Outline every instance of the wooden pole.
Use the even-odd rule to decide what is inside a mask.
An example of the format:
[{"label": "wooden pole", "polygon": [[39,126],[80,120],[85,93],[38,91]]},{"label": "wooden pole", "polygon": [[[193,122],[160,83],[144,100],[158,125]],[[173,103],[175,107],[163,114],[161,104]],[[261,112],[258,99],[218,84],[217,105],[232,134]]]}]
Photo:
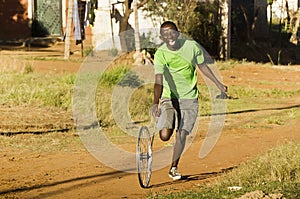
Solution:
[{"label": "wooden pole", "polygon": [[135,33],[135,42],[136,52],[140,52],[140,45],[139,30],[138,12],[137,7],[137,0],[133,0],[133,9],[134,13],[135,25],[135,30],[134,35]]},{"label": "wooden pole", "polygon": [[64,55],[64,59],[69,59],[70,53],[70,46],[71,34],[71,30],[73,14],[73,0],[67,0],[69,1],[68,5],[68,9],[67,24],[66,29],[65,46]]},{"label": "wooden pole", "polygon": [[84,57],[84,53],[83,40],[81,42],[81,56]]},{"label": "wooden pole", "polygon": [[112,10],[111,5],[112,5],[110,0],[109,1],[109,6],[110,18],[111,32],[113,47],[113,49],[117,49],[116,48],[114,37],[113,20],[112,22]]}]

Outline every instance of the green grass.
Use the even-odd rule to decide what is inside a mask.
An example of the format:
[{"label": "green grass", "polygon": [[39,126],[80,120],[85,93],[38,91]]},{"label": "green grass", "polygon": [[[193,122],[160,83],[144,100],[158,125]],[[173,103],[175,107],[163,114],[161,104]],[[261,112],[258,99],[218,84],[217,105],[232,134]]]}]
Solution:
[{"label": "green grass", "polygon": [[272,98],[276,98],[291,97],[297,94],[300,94],[300,88],[299,90],[287,91],[280,89],[276,88],[270,89],[262,89],[249,87],[239,86],[231,86],[230,89],[230,94],[237,98],[265,98],[267,97]]},{"label": "green grass", "polygon": [[102,87],[110,88],[120,82],[121,80],[129,70],[129,68],[125,66],[119,66],[121,67],[116,67],[111,69],[107,71],[102,74],[99,82],[99,86]]},{"label": "green grass", "polygon": [[[199,187],[193,190],[185,191],[178,193],[172,193],[167,195],[155,194],[148,197],[150,198],[192,198],[203,198],[207,199],[224,198],[232,199],[240,196],[252,191],[260,190],[267,194],[274,194],[281,193],[286,198],[294,199],[295,198],[300,198],[300,142],[289,142],[273,149],[251,161],[243,163],[228,173],[223,175],[210,184],[205,184],[199,185]],[[227,187],[238,186],[243,188],[237,191],[230,191]]]},{"label": "green grass", "polygon": [[288,101],[289,98],[294,98],[298,96],[300,96],[300,90],[293,90],[287,91],[280,89],[276,88],[272,89],[260,89],[248,87],[238,86],[231,86],[229,95],[237,99],[233,100],[228,100],[226,104],[227,104],[227,112],[232,112],[236,111],[249,110],[266,109],[270,108],[270,109],[274,108],[275,109],[281,107],[285,105],[280,105],[280,102],[284,101]]},{"label": "green grass", "polygon": [[71,132],[67,133],[51,132],[53,133],[41,134],[26,134],[7,136],[0,136],[0,152],[10,151],[17,152],[48,152],[65,151],[84,150],[80,138],[76,134]]},{"label": "green grass", "polygon": [[[44,74],[34,73],[29,64],[25,73],[2,73],[0,80],[0,103],[11,106],[18,105],[24,105],[29,106],[33,105],[42,107],[45,106],[51,107],[52,106],[64,109],[71,109],[71,101],[74,83],[76,78],[76,74],[54,74],[50,73]],[[105,72],[100,78],[95,99],[97,108],[97,113],[100,123],[103,127],[107,127],[115,125],[110,108],[112,89],[116,84],[123,87],[135,87],[137,89],[131,97],[130,106],[130,110],[131,116],[134,120],[139,121],[149,120],[149,109],[152,103],[153,93],[153,85],[141,86],[143,82],[126,66],[117,66]],[[300,90],[294,90],[286,91],[277,88],[271,89],[259,89],[250,87],[238,86],[230,86],[230,95],[237,99],[233,100],[227,100],[226,104],[228,113],[238,111],[256,110],[268,108],[277,108],[273,106],[280,100],[287,100],[288,98],[295,97],[300,95]],[[207,115],[211,114],[211,101],[207,86],[199,83],[198,88],[200,92],[199,97],[200,104],[199,111],[199,115]],[[267,118],[267,124],[283,124],[285,120],[280,115]],[[224,63],[225,69],[227,64],[234,67],[236,62],[232,62],[234,63]],[[246,125],[251,128],[253,125]]]},{"label": "green grass", "polygon": [[125,66],[119,66],[121,67],[116,67],[104,72],[101,76],[99,82],[97,86],[95,99],[96,105],[96,109],[98,120],[101,126],[104,127],[111,127],[115,125],[115,123],[113,117],[112,118],[111,102],[113,87],[119,83],[129,71],[129,68]]},{"label": "green grass", "polygon": [[30,106],[32,105],[39,106],[58,107],[64,109],[69,109],[71,106],[72,91],[75,79],[75,75],[69,74],[46,74],[28,73],[24,74],[16,73],[6,73],[0,75],[0,104],[11,105],[9,106],[22,105]]},{"label": "green grass", "polygon": [[287,123],[291,120],[293,120],[300,117],[300,109],[298,108],[289,108],[291,109],[276,110],[272,110],[256,116],[255,120],[251,119],[247,121],[243,121],[243,124],[238,127],[239,128],[272,128],[273,125],[283,125]]},{"label": "green grass", "polygon": [[[131,113],[132,117],[133,120],[136,121],[142,122],[143,121],[150,121],[150,114],[149,116],[150,107],[152,106],[153,102],[153,94],[154,96],[153,89],[153,85],[147,85],[139,88],[135,91],[131,97],[131,100],[129,106],[129,112]],[[141,101],[141,97],[142,95],[142,99]]]},{"label": "green grass", "polygon": [[219,61],[215,63],[219,70],[226,70],[235,68],[236,66],[239,62],[234,60],[229,60],[231,61],[225,61],[227,62],[221,61]]},{"label": "green grass", "polygon": [[[73,92],[73,87],[76,79],[76,75],[67,73],[61,74],[48,73],[44,74],[35,73],[29,64],[25,73],[8,72],[1,74],[0,83],[0,104],[12,106],[18,105],[56,107],[70,110],[72,105],[71,99]],[[102,127],[111,127],[115,125],[111,110],[111,102],[112,88],[117,85],[124,87],[132,87],[137,89],[131,97],[129,109],[131,116],[134,121],[140,122],[149,120],[149,108],[151,107],[153,98],[153,85],[147,85],[141,86],[143,82],[138,76],[133,73],[128,66],[115,66],[101,75],[97,89],[95,99],[98,119]],[[256,110],[268,108],[277,108],[275,107],[269,107],[277,103],[279,100],[283,100],[300,95],[300,90],[294,90],[286,91],[279,89],[258,89],[250,87],[236,86],[230,86],[230,95],[237,99],[226,101],[227,113],[238,111]],[[211,114],[211,108],[212,102],[206,85],[198,84],[199,94],[199,99],[200,103],[199,110],[199,115],[207,115]],[[264,122],[268,124],[283,124],[286,120],[280,115],[267,117]],[[247,128],[253,128],[256,124],[248,123],[244,125]],[[223,63],[234,67],[236,63]],[[89,79],[89,76],[83,78]]]}]

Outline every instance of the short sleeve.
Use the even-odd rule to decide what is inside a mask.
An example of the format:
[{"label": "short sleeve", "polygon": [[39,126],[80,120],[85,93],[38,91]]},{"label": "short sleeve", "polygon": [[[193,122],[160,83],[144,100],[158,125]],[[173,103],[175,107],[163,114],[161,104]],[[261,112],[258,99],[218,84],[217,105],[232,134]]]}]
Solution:
[{"label": "short sleeve", "polygon": [[200,45],[196,42],[193,43],[195,43],[194,47],[195,59],[196,64],[200,64],[204,63],[205,59],[204,58],[204,54],[202,49]]},{"label": "short sleeve", "polygon": [[164,56],[162,51],[161,50],[157,50],[154,56],[154,70],[155,74],[163,74],[164,70],[165,61],[164,60],[163,56]]}]

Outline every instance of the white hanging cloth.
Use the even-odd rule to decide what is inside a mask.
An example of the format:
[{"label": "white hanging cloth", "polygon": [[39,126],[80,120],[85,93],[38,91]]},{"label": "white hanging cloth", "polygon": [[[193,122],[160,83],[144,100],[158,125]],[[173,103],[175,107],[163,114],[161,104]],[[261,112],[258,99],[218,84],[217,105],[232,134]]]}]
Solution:
[{"label": "white hanging cloth", "polygon": [[74,36],[77,41],[82,40],[81,33],[80,21],[79,16],[78,8],[78,4],[77,0],[74,0],[73,18],[74,28]]}]

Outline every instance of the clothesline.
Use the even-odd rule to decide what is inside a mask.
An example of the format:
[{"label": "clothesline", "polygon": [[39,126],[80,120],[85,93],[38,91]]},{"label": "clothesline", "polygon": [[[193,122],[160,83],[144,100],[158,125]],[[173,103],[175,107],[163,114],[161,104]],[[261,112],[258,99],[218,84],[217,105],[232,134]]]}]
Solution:
[{"label": "clothesline", "polygon": [[[73,33],[74,31],[74,37],[76,41],[76,45],[81,44],[82,54],[83,57],[83,40],[85,40],[85,28],[89,26],[90,24],[93,25],[95,17],[94,13],[94,9],[98,9],[97,0],[88,0],[84,1],[80,0],[70,0],[69,5],[70,12],[68,14],[68,22],[69,26],[72,26],[71,25],[73,21],[74,28]],[[65,32],[63,37],[63,41],[65,41],[66,37],[70,37],[71,33],[72,32],[70,27],[68,29],[68,24]],[[66,42],[65,51],[69,51],[70,46],[69,41],[70,43],[70,38],[67,38],[68,42]],[[66,58],[70,55],[66,55],[67,52],[65,52],[65,58]]]}]

